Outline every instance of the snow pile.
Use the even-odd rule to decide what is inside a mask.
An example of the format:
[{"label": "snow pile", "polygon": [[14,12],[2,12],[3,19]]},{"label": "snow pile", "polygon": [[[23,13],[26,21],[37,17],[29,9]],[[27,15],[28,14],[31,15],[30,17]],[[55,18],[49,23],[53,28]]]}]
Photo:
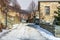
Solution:
[{"label": "snow pile", "polygon": [[5,34],[9,32],[9,30],[5,30],[3,29],[1,33],[0,31],[0,37],[4,36]]},{"label": "snow pile", "polygon": [[38,28],[35,28],[45,37],[50,40],[60,40],[60,38],[57,38],[53,36],[53,34],[46,30],[42,28],[38,25],[34,25]]}]

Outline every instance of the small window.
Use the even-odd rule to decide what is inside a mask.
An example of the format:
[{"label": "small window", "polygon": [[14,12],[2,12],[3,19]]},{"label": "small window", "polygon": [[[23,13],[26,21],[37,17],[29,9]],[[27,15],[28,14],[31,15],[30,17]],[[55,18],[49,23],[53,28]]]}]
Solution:
[{"label": "small window", "polygon": [[46,15],[49,15],[50,13],[50,6],[45,6],[45,11]]}]

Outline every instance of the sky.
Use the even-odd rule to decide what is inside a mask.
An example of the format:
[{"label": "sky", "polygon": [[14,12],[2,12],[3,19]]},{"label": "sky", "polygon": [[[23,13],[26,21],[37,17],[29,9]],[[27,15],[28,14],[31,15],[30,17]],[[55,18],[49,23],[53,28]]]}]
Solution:
[{"label": "sky", "polygon": [[[18,4],[22,7],[20,8],[25,10],[28,9],[29,4],[33,1],[31,0],[17,0]],[[37,6],[38,1],[39,0],[33,0],[36,4]]]}]

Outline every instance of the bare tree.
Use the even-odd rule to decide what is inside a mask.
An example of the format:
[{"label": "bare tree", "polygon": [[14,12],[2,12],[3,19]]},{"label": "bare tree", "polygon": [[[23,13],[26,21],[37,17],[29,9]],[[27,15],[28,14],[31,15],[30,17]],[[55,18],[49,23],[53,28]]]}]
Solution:
[{"label": "bare tree", "polygon": [[0,4],[1,6],[5,6],[4,0],[0,0]]},{"label": "bare tree", "polygon": [[34,1],[32,1],[29,6],[28,9],[30,12],[33,12],[32,16],[33,14],[33,19],[32,17],[34,24],[35,22],[35,7],[36,5]]},{"label": "bare tree", "polygon": [[21,8],[17,1],[18,0],[15,0],[14,3],[14,7],[18,9],[20,9]]},{"label": "bare tree", "polygon": [[36,6],[34,1],[32,1],[29,6],[28,9],[30,11],[31,11],[35,10],[35,6]]},{"label": "bare tree", "polygon": [[15,8],[20,9],[20,5],[18,4],[17,0],[11,0],[10,2],[10,6],[13,6]]}]

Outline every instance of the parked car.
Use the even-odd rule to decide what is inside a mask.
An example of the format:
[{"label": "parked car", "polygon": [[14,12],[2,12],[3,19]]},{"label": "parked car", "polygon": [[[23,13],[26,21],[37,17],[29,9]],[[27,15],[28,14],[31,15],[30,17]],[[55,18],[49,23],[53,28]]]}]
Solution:
[{"label": "parked car", "polygon": [[35,24],[38,25],[39,25],[39,19],[35,19]]}]

